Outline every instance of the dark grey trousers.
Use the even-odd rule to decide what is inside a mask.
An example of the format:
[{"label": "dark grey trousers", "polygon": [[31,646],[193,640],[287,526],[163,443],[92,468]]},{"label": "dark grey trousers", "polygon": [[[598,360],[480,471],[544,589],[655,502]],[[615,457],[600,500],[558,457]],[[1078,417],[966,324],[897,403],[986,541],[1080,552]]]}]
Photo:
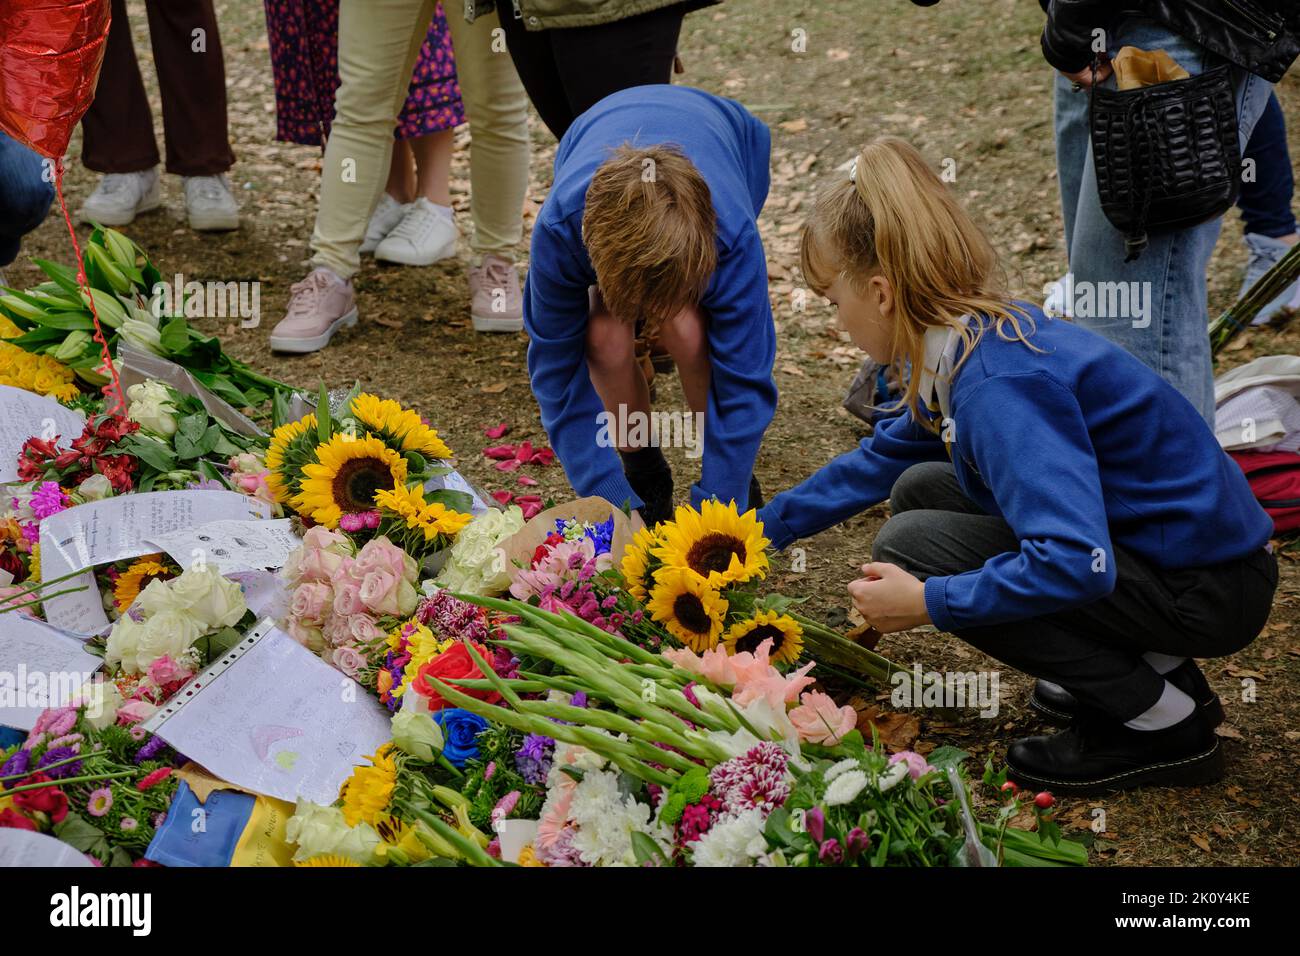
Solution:
[{"label": "dark grey trousers", "polygon": [[[1163,692],[1164,680],[1140,655],[1149,651],[1184,657],[1220,657],[1236,652],[1257,637],[1267,620],[1279,574],[1274,556],[1263,549],[1237,560],[1196,568],[1165,571],[1129,551],[1116,547],[1117,583],[1113,594],[1075,609],[1023,621],[961,630],[957,636],[997,660],[1033,676],[1061,684],[1085,704],[1126,722],[1153,706]],[[890,496],[893,514],[874,539],[873,559],[901,566],[921,579],[979,569],[991,557],[1021,549],[1017,536],[1002,518],[986,514],[959,489],[951,463],[938,462],[913,465],[897,481]]]}]

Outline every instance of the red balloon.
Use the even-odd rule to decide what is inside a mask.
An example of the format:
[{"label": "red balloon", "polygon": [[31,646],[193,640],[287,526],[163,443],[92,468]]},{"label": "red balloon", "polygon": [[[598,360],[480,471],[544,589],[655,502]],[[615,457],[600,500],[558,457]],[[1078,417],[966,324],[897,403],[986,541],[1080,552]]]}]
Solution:
[{"label": "red balloon", "polygon": [[93,101],[110,22],[110,0],[3,0],[0,4],[0,129],[45,156],[56,160],[65,154],[73,129]]}]

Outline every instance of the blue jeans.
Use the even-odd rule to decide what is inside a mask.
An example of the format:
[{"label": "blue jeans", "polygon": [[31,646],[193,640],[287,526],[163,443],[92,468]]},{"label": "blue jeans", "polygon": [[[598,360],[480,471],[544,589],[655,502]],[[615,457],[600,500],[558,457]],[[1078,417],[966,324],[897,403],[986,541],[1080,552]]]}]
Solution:
[{"label": "blue jeans", "polygon": [[[1069,264],[1076,290],[1093,290],[1099,302],[1102,290],[1118,282],[1145,298],[1144,314],[1110,314],[1105,310],[1084,310],[1074,320],[1120,345],[1161,375],[1194,405],[1212,426],[1214,419],[1213,376],[1208,335],[1207,268],[1220,231],[1221,218],[1185,230],[1152,232],[1148,247],[1137,260],[1126,264],[1124,237],[1106,218],[1100,204],[1089,133],[1089,93],[1072,91],[1070,82],[1057,74],[1055,120],[1058,170]],[[1115,52],[1127,44],[1148,50],[1163,49],[1193,76],[1222,64],[1222,59],[1146,17],[1124,18],[1108,37],[1108,50]],[[1271,83],[1234,67],[1239,133],[1243,152],[1272,92]],[[1105,85],[1114,87],[1113,76]]]},{"label": "blue jeans", "polygon": [[0,267],[7,265],[17,257],[21,237],[39,226],[46,216],[54,196],[53,186],[43,178],[44,165],[40,156],[0,131]]},{"label": "blue jeans", "polygon": [[1285,117],[1275,94],[1269,97],[1268,102],[1253,131],[1244,157],[1254,163],[1254,177],[1243,182],[1238,206],[1241,212],[1245,232],[1277,239],[1297,232],[1297,221],[1291,207],[1294,194],[1294,179],[1288,145]]}]

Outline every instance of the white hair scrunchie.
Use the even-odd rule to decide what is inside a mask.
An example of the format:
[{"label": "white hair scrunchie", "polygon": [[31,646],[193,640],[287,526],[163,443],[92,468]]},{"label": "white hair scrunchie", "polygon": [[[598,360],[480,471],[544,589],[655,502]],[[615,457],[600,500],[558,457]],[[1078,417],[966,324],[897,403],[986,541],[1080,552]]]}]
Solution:
[{"label": "white hair scrunchie", "polygon": [[849,166],[848,173],[849,181],[856,182],[857,171],[858,169],[858,156],[855,155]]}]

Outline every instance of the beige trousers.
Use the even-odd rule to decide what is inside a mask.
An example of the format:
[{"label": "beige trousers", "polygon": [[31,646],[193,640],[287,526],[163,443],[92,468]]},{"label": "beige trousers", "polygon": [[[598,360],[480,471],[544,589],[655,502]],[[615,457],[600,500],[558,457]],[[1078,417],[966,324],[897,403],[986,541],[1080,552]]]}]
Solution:
[{"label": "beige trousers", "polygon": [[[369,219],[387,181],[397,117],[404,102],[418,54],[434,12],[434,0],[340,0],[338,65],[341,81],[336,96],[336,114],[323,158],[320,203],[311,242],[313,267],[326,266],[344,278],[351,278],[360,268],[359,250]],[[528,181],[529,147],[526,95],[507,51],[496,15],[482,16],[467,24],[458,8],[447,11],[458,76],[471,133],[471,211],[474,229],[470,245],[475,255],[494,254],[513,261],[522,233],[522,208]]]}]

